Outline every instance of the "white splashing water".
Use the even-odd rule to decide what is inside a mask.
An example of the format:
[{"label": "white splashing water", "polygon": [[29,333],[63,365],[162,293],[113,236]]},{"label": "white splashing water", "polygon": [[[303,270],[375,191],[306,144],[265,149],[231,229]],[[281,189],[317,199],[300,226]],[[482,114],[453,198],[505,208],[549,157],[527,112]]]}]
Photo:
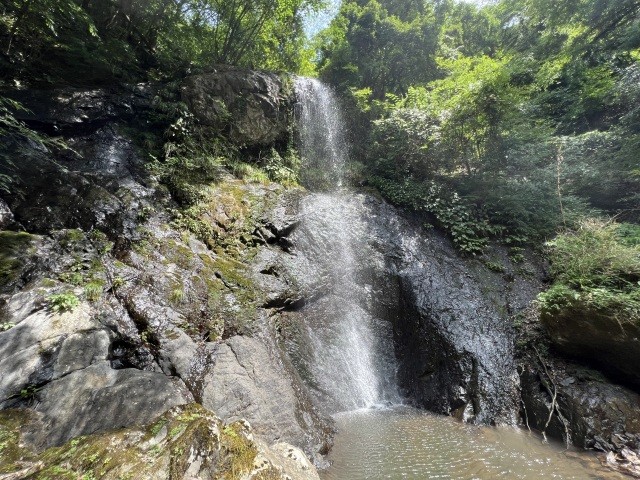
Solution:
[{"label": "white splashing water", "polygon": [[344,134],[346,129],[339,104],[333,90],[316,79],[298,78],[296,82],[296,94],[299,100],[298,107],[298,113],[301,143],[301,152],[304,158],[304,168],[316,170],[325,179],[323,187],[341,187],[343,182],[344,170],[348,155],[348,143]]},{"label": "white splashing water", "polygon": [[348,145],[345,135],[345,127],[337,98],[330,88],[314,79],[298,79],[296,83],[301,150],[304,161],[304,169],[314,169],[323,174],[322,187],[330,193],[315,193],[306,197],[302,206],[303,221],[301,246],[311,263],[311,270],[322,276],[328,293],[306,309],[305,319],[312,348],[310,363],[316,390],[321,393],[330,409],[335,412],[368,408],[399,402],[395,377],[396,372],[391,325],[374,314],[369,307],[372,303],[372,280],[367,277],[372,262],[383,261],[367,244],[366,208],[362,204],[362,198],[342,187],[345,167],[348,157]]}]

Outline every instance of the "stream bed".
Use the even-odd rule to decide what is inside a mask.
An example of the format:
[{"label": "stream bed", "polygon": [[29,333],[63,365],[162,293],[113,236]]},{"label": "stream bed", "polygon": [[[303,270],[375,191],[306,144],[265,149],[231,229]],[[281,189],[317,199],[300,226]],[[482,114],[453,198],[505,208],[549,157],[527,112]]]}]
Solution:
[{"label": "stream bed", "polygon": [[386,410],[361,410],[335,415],[338,432],[335,438],[335,444],[329,455],[332,466],[321,473],[322,480],[432,479],[463,480],[510,479],[561,479],[565,480],[610,479],[622,479],[629,478],[602,467],[595,455],[565,449],[564,445],[557,443],[543,444],[540,436],[514,427],[482,427],[459,422],[449,417],[439,416],[408,408],[398,408]]}]

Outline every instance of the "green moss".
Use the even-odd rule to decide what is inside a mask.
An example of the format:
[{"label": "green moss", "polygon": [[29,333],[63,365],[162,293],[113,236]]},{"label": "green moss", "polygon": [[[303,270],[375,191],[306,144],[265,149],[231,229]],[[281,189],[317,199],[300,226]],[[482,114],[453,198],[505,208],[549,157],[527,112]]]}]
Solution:
[{"label": "green moss", "polygon": [[243,477],[243,475],[251,471],[257,454],[257,449],[253,443],[248,440],[242,433],[243,425],[238,422],[227,426],[223,429],[221,439],[221,446],[226,458],[221,467],[223,471],[222,478],[226,480],[237,480]]},{"label": "green moss", "polygon": [[0,231],[0,288],[5,287],[18,279],[28,257],[33,251],[32,245],[35,237],[25,232]]},{"label": "green moss", "polygon": [[20,444],[20,429],[22,425],[26,424],[30,416],[29,411],[19,410],[5,410],[0,412],[0,474],[7,474],[20,468],[19,461],[30,461],[35,455]]},{"label": "green moss", "polygon": [[81,243],[85,240],[85,236],[83,231],[79,229],[67,229],[69,230],[64,230],[61,234],[59,242],[65,247],[73,247],[80,243]]},{"label": "green moss", "polygon": [[[204,466],[211,466],[217,478],[228,480],[239,480],[252,470],[258,447],[248,438],[244,425],[240,422],[225,426],[210,412],[197,404],[192,404],[171,409],[146,428],[136,428],[76,438],[59,447],[50,448],[38,456],[20,448],[20,426],[27,421],[28,412],[16,411],[0,412],[0,474],[12,472],[24,467],[18,461],[28,462],[37,470],[27,478],[39,480],[52,479],[95,479],[107,477],[114,479],[137,479],[152,478],[155,471],[167,472],[169,478],[182,478],[191,462],[193,451],[198,452],[205,460]],[[164,428],[168,434],[159,435]],[[270,476],[260,476],[266,480]]]},{"label": "green moss", "polygon": [[194,261],[196,256],[192,250],[187,246],[171,239],[160,243],[158,250],[167,260],[167,261],[176,265],[185,270],[190,270],[194,268]]}]

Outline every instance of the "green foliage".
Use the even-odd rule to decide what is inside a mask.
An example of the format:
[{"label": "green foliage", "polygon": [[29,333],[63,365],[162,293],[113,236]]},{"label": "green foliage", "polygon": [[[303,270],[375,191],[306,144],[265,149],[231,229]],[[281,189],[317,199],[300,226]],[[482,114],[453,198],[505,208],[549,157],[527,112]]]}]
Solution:
[{"label": "green foliage", "polygon": [[555,240],[548,243],[551,249],[552,273],[557,280],[573,288],[581,290],[587,288],[604,287],[625,290],[636,288],[640,279],[640,247],[623,243],[622,239],[637,239],[638,227],[631,225],[621,225],[593,220],[584,222],[578,230],[558,236]]},{"label": "green foliage", "polygon": [[169,299],[171,303],[175,305],[179,305],[184,303],[186,299],[186,295],[184,290],[180,285],[172,290],[169,296]]},{"label": "green foliage", "polygon": [[15,325],[14,323],[8,322],[2,322],[4,323],[0,323],[0,333],[1,333],[10,329],[14,327]]},{"label": "green foliage", "polygon": [[202,188],[209,184],[218,181],[223,171],[222,167],[231,158],[237,155],[236,149],[215,132],[203,127],[195,125],[193,118],[184,105],[179,105],[174,113],[174,120],[168,128],[161,158],[154,158],[149,167],[150,171],[163,183],[167,186],[175,199],[184,206],[195,205],[202,197]]},{"label": "green foliage", "polygon": [[[365,2],[352,0],[343,2],[340,13],[328,30],[321,35],[320,44],[321,59],[320,63],[321,73],[333,83],[344,87],[351,86],[372,88],[373,98],[384,99],[387,93],[400,93],[411,83],[427,81],[434,78],[435,68],[434,56],[437,42],[436,18],[432,5],[427,2],[414,2],[407,8],[399,6],[387,1],[371,0]],[[412,56],[405,55],[407,51],[420,52],[420,55]]]},{"label": "green foliage", "polygon": [[263,168],[270,180],[286,185],[296,185],[298,181],[298,173],[300,169],[301,161],[297,152],[292,148],[288,149],[282,157],[276,149],[272,148],[268,155],[263,161]]},{"label": "green foliage", "polygon": [[[640,168],[637,161],[640,148],[640,0],[595,1],[500,0],[482,8],[463,2],[408,2],[401,6],[396,0],[353,0],[344,2],[340,14],[320,37],[321,73],[347,93],[352,110],[354,138],[363,139],[354,149],[361,173],[389,199],[414,210],[416,204],[430,205],[418,191],[399,196],[418,195],[416,199],[398,197],[407,185],[440,185],[466,205],[469,217],[451,214],[463,224],[473,223],[477,237],[497,236],[510,245],[541,242],[554,236],[560,228],[574,228],[583,217],[606,213],[631,222],[640,220]],[[454,222],[441,212],[437,221],[452,234]],[[403,67],[406,62],[421,68],[421,73]],[[429,33],[417,34],[419,28],[429,27]]]},{"label": "green foliage", "polygon": [[219,63],[292,70],[309,69],[309,55],[302,28],[302,15],[305,10],[318,8],[319,0],[187,0],[178,2],[161,0],[6,0],[2,5],[0,12],[0,45],[3,55],[0,60],[2,75],[6,81],[24,81],[32,83],[68,82],[74,84],[110,83],[114,80],[133,81],[151,78],[172,78]]},{"label": "green foliage", "polygon": [[408,180],[394,182],[378,177],[372,177],[372,182],[382,194],[396,204],[418,212],[422,212],[432,215],[436,221],[450,236],[457,248],[462,252],[475,255],[482,252],[487,243],[488,225],[477,219],[469,205],[455,193],[448,191],[444,185],[435,183],[420,183]]},{"label": "green foliage", "polygon": [[80,300],[78,298],[72,291],[67,291],[57,294],[48,295],[47,300],[49,307],[53,312],[57,313],[61,313],[65,312],[72,311],[80,304]]},{"label": "green foliage", "polygon": [[593,220],[584,222],[578,230],[560,235],[549,244],[554,282],[550,289],[538,296],[542,313],[548,315],[561,315],[567,312],[590,313],[611,317],[621,322],[640,323],[640,245],[638,241],[640,229],[637,225],[608,223]]}]

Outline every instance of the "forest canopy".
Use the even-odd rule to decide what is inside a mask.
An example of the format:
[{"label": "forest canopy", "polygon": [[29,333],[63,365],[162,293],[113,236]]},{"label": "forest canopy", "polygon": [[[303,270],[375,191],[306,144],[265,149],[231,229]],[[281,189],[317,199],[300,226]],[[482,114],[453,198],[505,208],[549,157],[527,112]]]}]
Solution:
[{"label": "forest canopy", "polygon": [[304,52],[303,13],[320,5],[319,0],[3,0],[0,4],[0,69],[4,81],[19,79],[49,83],[62,82],[87,84],[105,82],[173,78],[198,69],[221,63],[278,70],[300,71],[310,58]]}]

